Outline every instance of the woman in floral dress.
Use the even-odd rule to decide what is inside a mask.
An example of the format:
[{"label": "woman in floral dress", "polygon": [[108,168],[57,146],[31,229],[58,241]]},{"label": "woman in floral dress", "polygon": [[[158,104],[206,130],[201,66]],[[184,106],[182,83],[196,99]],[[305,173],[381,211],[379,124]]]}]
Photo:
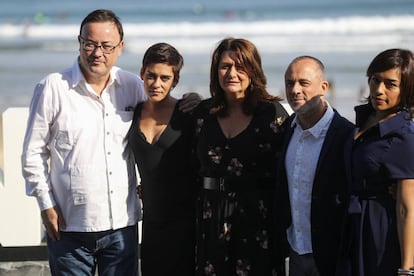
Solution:
[{"label": "woman in floral dress", "polygon": [[266,91],[266,78],[262,69],[260,56],[256,48],[250,41],[243,39],[226,38],[222,40],[214,52],[212,58],[210,81],[211,98],[202,102],[197,109],[198,125],[197,154],[200,165],[201,187],[197,220],[197,228],[196,275],[275,275],[278,268],[275,255],[277,251],[274,247],[274,236],[272,232],[272,212],[275,181],[276,160],[281,138],[281,124],[288,114],[279,102],[280,98],[272,96]]}]

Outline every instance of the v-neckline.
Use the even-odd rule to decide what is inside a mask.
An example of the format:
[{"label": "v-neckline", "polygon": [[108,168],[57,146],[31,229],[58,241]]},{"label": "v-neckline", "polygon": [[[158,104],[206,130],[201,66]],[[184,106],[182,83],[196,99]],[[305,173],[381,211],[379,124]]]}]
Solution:
[{"label": "v-neckline", "polygon": [[139,115],[137,122],[138,128],[138,130],[144,141],[146,143],[151,146],[154,146],[158,144],[160,140],[162,140],[165,135],[165,134],[170,128],[171,121],[175,114],[177,109],[178,104],[178,100],[175,104],[174,108],[164,130],[162,131],[161,132],[158,138],[158,139],[152,141],[152,143],[149,143],[146,136],[145,135],[142,131],[140,126],[141,114],[143,105],[140,106]]},{"label": "v-neckline", "polygon": [[228,141],[233,140],[239,137],[249,129],[254,119],[254,116],[252,116],[251,120],[249,122],[244,129],[243,129],[235,135],[231,137],[227,137],[224,132],[220,123],[217,116],[215,116],[215,120],[218,128],[220,132],[222,137],[223,137]]}]

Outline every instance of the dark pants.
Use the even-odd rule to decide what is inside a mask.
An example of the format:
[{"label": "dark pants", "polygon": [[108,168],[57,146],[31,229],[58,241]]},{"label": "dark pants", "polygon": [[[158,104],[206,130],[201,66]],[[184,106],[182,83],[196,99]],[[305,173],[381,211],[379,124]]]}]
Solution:
[{"label": "dark pants", "polygon": [[312,253],[300,255],[294,251],[290,249],[289,264],[289,276],[319,276],[319,273]]}]

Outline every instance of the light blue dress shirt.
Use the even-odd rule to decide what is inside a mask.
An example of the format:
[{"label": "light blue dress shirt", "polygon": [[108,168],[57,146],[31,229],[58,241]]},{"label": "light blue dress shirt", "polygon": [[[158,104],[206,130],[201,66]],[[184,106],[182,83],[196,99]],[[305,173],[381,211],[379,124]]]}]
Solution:
[{"label": "light blue dress shirt", "polygon": [[289,243],[292,249],[300,255],[312,253],[311,228],[311,204],[313,183],[316,169],[321,149],[327,132],[334,115],[334,111],[328,104],[328,108],[322,118],[311,128],[303,130],[296,116],[290,125],[295,128],[288,147],[285,160],[285,164],[288,183],[289,195],[291,208],[292,222],[291,226],[287,230],[287,235]]}]

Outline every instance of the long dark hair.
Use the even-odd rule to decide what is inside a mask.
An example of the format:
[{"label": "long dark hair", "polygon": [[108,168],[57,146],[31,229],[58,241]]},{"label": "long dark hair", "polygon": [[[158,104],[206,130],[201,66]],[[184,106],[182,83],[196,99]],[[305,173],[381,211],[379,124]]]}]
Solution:
[{"label": "long dark hair", "polygon": [[245,97],[243,101],[243,112],[248,115],[252,114],[259,101],[270,100],[281,101],[280,97],[270,95],[266,89],[267,81],[263,69],[260,55],[255,45],[251,42],[245,39],[239,38],[233,38],[229,37],[220,41],[213,53],[210,71],[210,92],[213,100],[211,112],[221,116],[226,116],[228,111],[228,106],[224,91],[221,87],[218,78],[218,73],[219,65],[222,54],[226,51],[233,51],[251,80],[249,87],[247,88]]}]

